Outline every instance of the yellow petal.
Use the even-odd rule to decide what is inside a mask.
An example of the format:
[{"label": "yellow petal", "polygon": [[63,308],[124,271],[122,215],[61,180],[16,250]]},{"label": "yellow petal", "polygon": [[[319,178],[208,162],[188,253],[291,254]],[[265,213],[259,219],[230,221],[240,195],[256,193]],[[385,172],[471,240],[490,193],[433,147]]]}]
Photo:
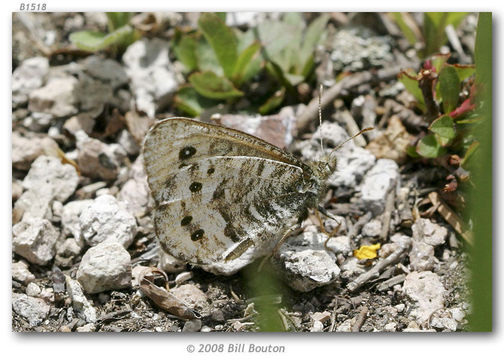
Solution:
[{"label": "yellow petal", "polygon": [[362,246],[358,249],[353,252],[354,257],[358,258],[359,260],[368,259],[373,259],[377,257],[377,250],[379,250],[381,246],[381,244],[377,244],[365,246]]}]

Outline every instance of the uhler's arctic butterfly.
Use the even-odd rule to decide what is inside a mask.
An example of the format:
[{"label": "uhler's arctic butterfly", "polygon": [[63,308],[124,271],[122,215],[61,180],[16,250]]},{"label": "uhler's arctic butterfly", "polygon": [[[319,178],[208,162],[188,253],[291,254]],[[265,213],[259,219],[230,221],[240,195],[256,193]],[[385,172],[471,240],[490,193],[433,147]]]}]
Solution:
[{"label": "uhler's arctic butterfly", "polygon": [[153,214],[156,234],[164,251],[187,262],[202,265],[210,265],[229,261],[242,257],[243,266],[270,252],[285,234],[307,217],[309,208],[316,208],[325,191],[325,180],[336,170],[336,158],[333,153],[324,159],[306,164],[275,146],[243,132],[186,118],[177,117],[163,120],[155,124],[149,131],[145,139],[143,157],[149,185],[156,204]]}]

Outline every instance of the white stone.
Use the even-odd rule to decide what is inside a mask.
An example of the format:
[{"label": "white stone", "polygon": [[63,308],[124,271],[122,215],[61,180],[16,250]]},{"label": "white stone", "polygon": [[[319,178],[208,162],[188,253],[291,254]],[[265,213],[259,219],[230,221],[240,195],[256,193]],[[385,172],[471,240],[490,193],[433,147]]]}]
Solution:
[{"label": "white stone", "polygon": [[67,292],[72,300],[73,309],[75,310],[79,317],[89,323],[94,323],[97,319],[96,310],[84,295],[82,288],[79,282],[73,279],[68,276],[65,276]]},{"label": "white stone", "polygon": [[78,200],[69,202],[65,204],[62,210],[61,221],[63,232],[66,236],[71,235],[76,239],[81,239],[81,232],[79,218],[83,210],[87,208],[93,204],[93,200],[86,199],[88,200]]},{"label": "white stone", "polygon": [[29,296],[36,297],[41,293],[41,289],[40,288],[36,283],[32,282],[31,282],[27,285],[26,290],[26,294]]},{"label": "white stone", "polygon": [[130,87],[135,95],[137,108],[147,113],[148,117],[153,117],[157,109],[164,106],[170,101],[177,89],[179,82],[169,58],[169,42],[156,38],[152,39],[142,38],[129,46],[123,56],[123,61],[126,66],[126,72],[130,80]]},{"label": "white stone", "polygon": [[52,199],[64,202],[74,193],[79,181],[79,178],[75,167],[68,164],[62,164],[61,160],[55,157],[42,155],[37,158],[32,164],[30,170],[23,181],[24,188],[35,191],[39,194],[50,194]]},{"label": "white stone", "polygon": [[93,246],[106,241],[118,243],[127,248],[131,245],[137,232],[137,226],[135,217],[126,211],[123,205],[110,195],[102,195],[95,199],[91,205],[83,209],[79,217],[79,222],[82,238],[91,246]]},{"label": "white stone", "polygon": [[22,260],[22,261],[15,262],[11,264],[11,270],[12,278],[15,280],[24,284],[27,284],[34,280],[35,280],[35,276],[29,271],[28,266],[26,262]]},{"label": "white stone", "polygon": [[30,92],[41,87],[44,83],[47,77],[49,70],[49,61],[47,57],[35,57],[24,60],[13,72],[11,85],[13,105],[16,107],[28,101],[28,96]]},{"label": "white stone", "polygon": [[12,142],[12,164],[14,168],[22,170],[28,170],[30,167],[32,162],[41,155],[42,155],[44,150],[43,145],[42,138],[35,136],[24,136],[20,135],[17,131],[13,131],[11,140]]},{"label": "white stone", "polygon": [[166,253],[160,248],[159,253],[159,258],[158,267],[164,271],[168,273],[178,273],[184,270],[186,266],[186,262],[183,261],[176,258],[171,255]]},{"label": "white stone", "polygon": [[40,325],[43,321],[48,315],[50,311],[50,307],[44,300],[23,294],[13,293],[12,296],[12,305],[13,311],[27,319],[30,325],[31,326],[35,326]]},{"label": "white stone", "polygon": [[57,230],[47,219],[28,218],[13,226],[13,249],[15,253],[23,257],[33,264],[44,265],[53,259],[55,252],[55,245],[59,235]]},{"label": "white stone", "polygon": [[341,253],[346,254],[352,251],[350,238],[347,236],[340,236],[336,237],[331,237],[328,241],[326,245],[328,249],[332,250],[335,253]]},{"label": "white stone", "polygon": [[361,234],[364,236],[372,237],[376,237],[380,235],[382,230],[382,224],[379,219],[374,219],[370,221],[366,223],[365,223],[362,229]]},{"label": "white stone", "polygon": [[116,242],[103,242],[91,248],[84,254],[77,272],[77,280],[79,281],[86,293],[92,294],[104,291],[127,288],[131,287],[131,258],[129,254],[122,245]]},{"label": "white stone", "polygon": [[437,246],[445,243],[448,233],[447,229],[444,227],[434,223],[428,219],[422,218],[418,218],[412,226],[413,236],[414,239],[423,241],[425,243],[432,246]]},{"label": "white stone", "polygon": [[407,275],[403,285],[403,292],[415,303],[416,307],[410,314],[413,318],[416,318],[419,323],[423,323],[427,322],[433,313],[438,310],[443,309],[444,305],[444,296],[446,291],[437,274],[435,274],[429,271],[419,272],[414,271]]},{"label": "white stone", "polygon": [[399,182],[399,171],[397,163],[395,161],[388,159],[379,159],[374,166],[366,174],[361,185],[362,201],[366,207],[372,211],[374,216],[380,215],[384,210],[387,193],[390,191],[394,191]]},{"label": "white stone", "polygon": [[56,117],[64,117],[74,115],[77,111],[75,94],[78,83],[78,80],[72,76],[61,77],[51,78],[44,87],[32,91],[29,95],[29,110],[32,112],[41,112],[50,114]]}]

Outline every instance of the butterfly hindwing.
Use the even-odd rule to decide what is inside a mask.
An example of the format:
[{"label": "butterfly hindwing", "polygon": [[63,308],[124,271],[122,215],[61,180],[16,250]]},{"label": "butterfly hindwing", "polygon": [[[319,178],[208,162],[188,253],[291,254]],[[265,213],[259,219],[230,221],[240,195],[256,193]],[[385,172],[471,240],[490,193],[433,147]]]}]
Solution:
[{"label": "butterfly hindwing", "polygon": [[168,192],[163,192],[154,215],[157,235],[165,250],[174,256],[192,263],[207,264],[221,260],[231,251],[242,243],[257,247],[274,244],[278,237],[296,222],[306,200],[304,196],[296,191],[296,185],[302,175],[302,170],[295,166],[268,159],[240,156],[219,156],[200,159],[181,169],[169,179]]}]

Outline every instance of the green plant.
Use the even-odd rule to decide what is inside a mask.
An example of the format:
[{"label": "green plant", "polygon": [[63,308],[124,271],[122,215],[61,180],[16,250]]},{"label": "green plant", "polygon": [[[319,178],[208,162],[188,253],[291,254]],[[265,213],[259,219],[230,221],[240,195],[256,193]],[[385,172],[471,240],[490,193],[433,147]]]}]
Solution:
[{"label": "green plant", "polygon": [[230,101],[243,96],[244,92],[239,89],[261,70],[260,44],[254,37],[253,31],[241,32],[225,25],[225,14],[203,13],[198,20],[198,31],[190,34],[184,34],[179,31],[176,35],[173,44],[174,53],[189,74],[189,82],[191,86],[182,88],[178,93],[175,99],[176,107],[194,116],[198,115],[204,108],[223,100]]},{"label": "green plant", "polygon": [[128,24],[131,17],[131,13],[123,12],[106,12],[108,23],[108,33],[104,33],[97,31],[86,30],[72,33],[69,38],[72,43],[80,49],[87,51],[94,52],[106,49],[110,49],[115,53],[120,52],[126,48],[129,45],[139,38],[139,34]]},{"label": "green plant", "polygon": [[440,51],[439,48],[447,42],[447,36],[444,29],[451,24],[455,29],[460,24],[467,14],[466,12],[427,12],[423,13],[423,25],[420,29],[410,14],[406,13],[397,13],[390,13],[391,18],[395,21],[408,41],[413,45],[419,42],[423,44],[423,48],[420,52],[420,57],[425,58]]},{"label": "green plant", "polygon": [[267,60],[266,69],[281,85],[280,91],[274,91],[270,99],[259,109],[261,113],[266,113],[270,111],[281,104],[286,93],[295,93],[294,87],[305,81],[313,74],[315,67],[315,63],[314,59],[316,47],[323,38],[323,32],[330,16],[326,14],[320,16],[314,20],[307,27],[301,13],[287,13],[283,16],[282,21],[267,21],[259,24],[257,28],[257,35],[264,47],[264,53]]}]

